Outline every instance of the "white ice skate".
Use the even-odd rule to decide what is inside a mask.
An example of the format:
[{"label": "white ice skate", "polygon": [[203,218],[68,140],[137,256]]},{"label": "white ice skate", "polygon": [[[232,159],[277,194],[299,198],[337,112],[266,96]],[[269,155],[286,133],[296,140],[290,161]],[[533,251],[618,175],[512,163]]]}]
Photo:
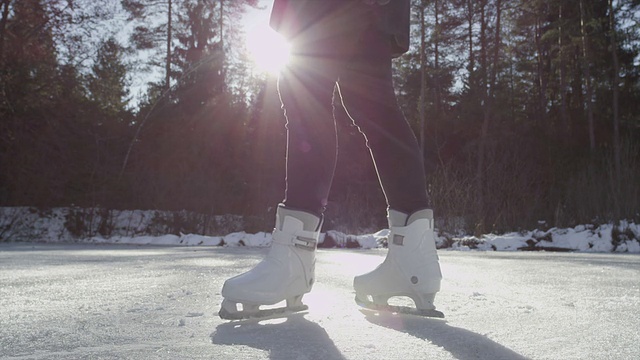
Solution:
[{"label": "white ice skate", "polygon": [[[322,220],[311,213],[289,209],[281,205],[277,208],[276,221],[276,226],[273,232],[273,239],[271,247],[265,259],[250,271],[229,279],[224,283],[221,294],[224,298],[219,313],[220,318],[231,320],[266,317],[278,314],[306,310],[307,306],[302,303],[302,296],[310,291],[315,280],[315,252]],[[274,305],[286,299],[286,307],[272,309],[260,310],[260,305]],[[238,304],[242,304],[242,309],[238,309]]]},{"label": "white ice skate", "polygon": [[[388,252],[384,262],[371,272],[355,277],[354,286],[356,293],[356,301],[359,305],[373,310],[405,313],[423,316],[444,318],[444,313],[436,310],[433,302],[436,294],[439,290],[442,277],[435,242],[432,210],[426,209],[414,213],[410,216],[399,211],[389,210],[388,215],[390,231],[388,242]],[[389,305],[388,300],[393,297],[407,296],[414,301],[416,308]]]}]

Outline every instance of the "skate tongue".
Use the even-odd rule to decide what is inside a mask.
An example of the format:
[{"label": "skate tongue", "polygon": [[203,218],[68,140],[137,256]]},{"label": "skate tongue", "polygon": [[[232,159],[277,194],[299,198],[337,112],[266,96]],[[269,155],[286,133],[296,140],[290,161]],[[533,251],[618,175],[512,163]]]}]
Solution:
[{"label": "skate tongue", "polygon": [[430,209],[425,209],[419,210],[409,215],[403,212],[395,210],[389,209],[388,214],[389,227],[401,227],[408,226],[416,220],[421,219],[426,219],[433,220],[433,211]]},{"label": "skate tongue", "polygon": [[411,224],[414,221],[420,219],[424,219],[433,220],[433,210],[429,209],[423,209],[418,211],[417,211],[412,214],[411,215],[407,221],[407,225]]},{"label": "skate tongue", "polygon": [[276,225],[279,230],[283,229],[287,217],[291,217],[301,222],[304,231],[315,232],[319,231],[322,224],[322,218],[308,212],[286,208],[281,204],[278,208],[276,217],[277,221]]},{"label": "skate tongue", "polygon": [[408,215],[402,212],[390,209],[388,211],[388,217],[389,227],[391,227],[406,226],[407,222]]}]

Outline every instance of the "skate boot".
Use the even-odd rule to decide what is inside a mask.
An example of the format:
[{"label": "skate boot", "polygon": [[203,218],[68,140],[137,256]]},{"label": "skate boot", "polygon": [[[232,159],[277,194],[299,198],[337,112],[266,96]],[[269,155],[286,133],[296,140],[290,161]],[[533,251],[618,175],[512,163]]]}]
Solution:
[{"label": "skate boot", "polygon": [[[435,245],[433,210],[425,209],[409,215],[393,210],[389,210],[388,215],[390,231],[388,242],[388,252],[384,262],[371,272],[355,277],[354,286],[356,293],[356,302],[361,306],[374,310],[434,317],[444,317],[444,314],[436,310],[433,302],[436,294],[440,289],[440,284],[442,277]],[[410,298],[414,301],[416,308],[388,305],[388,299],[399,296],[405,296]]]},{"label": "skate boot", "polygon": [[[281,205],[277,209],[275,226],[271,247],[265,259],[250,271],[226,280],[221,293],[224,298],[218,315],[223,319],[234,320],[272,316],[277,314],[307,310],[307,306],[302,303],[302,296],[310,291],[315,280],[314,274],[315,268],[315,252],[322,219],[310,213],[289,209]],[[260,310],[260,305],[274,305],[286,299],[286,307],[274,309]],[[238,304],[242,304],[242,309],[238,310]]]}]

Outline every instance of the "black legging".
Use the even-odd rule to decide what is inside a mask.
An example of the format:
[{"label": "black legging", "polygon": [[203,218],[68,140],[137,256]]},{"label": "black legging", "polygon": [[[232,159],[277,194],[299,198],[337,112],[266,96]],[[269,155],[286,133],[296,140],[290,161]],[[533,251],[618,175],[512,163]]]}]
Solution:
[{"label": "black legging", "polygon": [[288,68],[281,73],[278,84],[280,96],[287,121],[287,153],[285,206],[315,213],[322,214],[326,206],[335,169],[338,149],[336,124],[332,114],[334,88],[337,84],[342,104],[354,123],[365,137],[388,205],[392,209],[408,213],[428,207],[424,168],[416,138],[398,106],[392,82],[391,51],[388,41],[370,24],[362,24],[354,25],[351,32],[343,33],[333,31],[333,35],[315,36],[313,40],[293,45],[293,58]]}]

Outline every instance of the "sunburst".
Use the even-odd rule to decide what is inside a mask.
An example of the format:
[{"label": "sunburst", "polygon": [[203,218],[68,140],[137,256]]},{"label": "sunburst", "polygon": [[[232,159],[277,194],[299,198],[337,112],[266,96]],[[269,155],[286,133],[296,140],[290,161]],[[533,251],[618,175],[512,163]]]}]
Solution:
[{"label": "sunburst", "polygon": [[281,69],[286,66],[290,58],[290,46],[285,39],[266,24],[261,24],[253,27],[248,31],[246,38],[246,45],[252,60],[258,70],[266,72],[270,74],[278,74]]}]

